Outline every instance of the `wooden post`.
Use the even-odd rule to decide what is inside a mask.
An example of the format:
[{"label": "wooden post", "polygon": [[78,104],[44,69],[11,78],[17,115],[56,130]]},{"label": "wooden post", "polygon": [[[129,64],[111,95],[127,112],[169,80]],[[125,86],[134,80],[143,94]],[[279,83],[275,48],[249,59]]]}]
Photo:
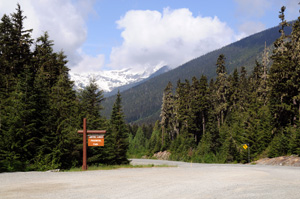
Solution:
[{"label": "wooden post", "polygon": [[87,121],[85,117],[83,120],[83,130],[78,130],[79,135],[80,134],[83,134],[83,159],[82,170],[87,170],[88,166],[87,168],[87,134],[93,134],[98,139],[96,140],[91,140],[91,142],[93,142],[91,146],[104,146],[104,135],[106,132],[106,130],[87,130]]},{"label": "wooden post", "polygon": [[83,121],[83,161],[82,170],[87,170],[87,144],[86,140],[87,136],[86,118],[84,118]]}]

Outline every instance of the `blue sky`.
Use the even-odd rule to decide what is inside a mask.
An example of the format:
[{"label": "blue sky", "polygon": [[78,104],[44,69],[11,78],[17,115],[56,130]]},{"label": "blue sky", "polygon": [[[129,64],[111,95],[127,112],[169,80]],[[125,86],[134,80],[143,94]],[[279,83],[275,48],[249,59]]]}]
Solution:
[{"label": "blue sky", "polygon": [[41,35],[44,31],[48,31],[51,39],[55,42],[55,51],[64,50],[68,57],[70,69],[78,73],[129,68],[135,71],[140,72],[145,71],[152,72],[165,64],[174,68],[192,59],[252,34],[279,24],[278,13],[283,4],[287,7],[286,14],[287,20],[293,20],[297,18],[299,9],[298,0],[212,0],[206,1],[196,0],[77,0],[0,0],[0,15],[13,13],[18,1],[27,17],[25,27],[34,29],[33,36],[35,38]]}]

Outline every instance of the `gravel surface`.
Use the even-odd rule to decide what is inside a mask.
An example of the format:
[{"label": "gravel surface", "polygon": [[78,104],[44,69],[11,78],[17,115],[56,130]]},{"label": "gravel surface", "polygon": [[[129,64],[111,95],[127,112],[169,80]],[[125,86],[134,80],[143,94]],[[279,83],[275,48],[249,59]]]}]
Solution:
[{"label": "gravel surface", "polygon": [[91,199],[134,198],[138,199],[157,198],[168,198],[172,199],[177,198],[201,198],[243,199],[247,198],[276,199],[300,199],[300,167],[294,167],[267,166],[255,165],[233,165],[211,164],[201,164],[177,162],[157,160],[138,160],[134,159],[131,164],[164,164],[177,165],[177,167],[125,169],[96,171],[74,172],[27,172],[5,173],[0,173],[0,199],[14,198],[31,199],[81,199],[86,198]]}]

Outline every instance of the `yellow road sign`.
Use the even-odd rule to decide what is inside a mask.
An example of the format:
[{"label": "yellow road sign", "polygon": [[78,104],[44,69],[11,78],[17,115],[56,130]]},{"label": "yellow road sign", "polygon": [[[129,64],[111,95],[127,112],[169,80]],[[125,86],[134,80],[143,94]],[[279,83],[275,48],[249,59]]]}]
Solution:
[{"label": "yellow road sign", "polygon": [[245,149],[249,148],[248,147],[247,144],[244,144],[243,147]]}]

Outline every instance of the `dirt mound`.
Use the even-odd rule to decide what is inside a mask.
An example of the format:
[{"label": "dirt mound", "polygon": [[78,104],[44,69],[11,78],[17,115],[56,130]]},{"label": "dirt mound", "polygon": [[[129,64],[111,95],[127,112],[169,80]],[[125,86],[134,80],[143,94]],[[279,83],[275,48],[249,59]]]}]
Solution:
[{"label": "dirt mound", "polygon": [[158,159],[161,160],[169,160],[169,155],[170,157],[171,153],[167,151],[162,151],[164,152],[159,152],[154,154],[153,157]]},{"label": "dirt mound", "polygon": [[293,155],[291,156],[284,156],[273,158],[266,158],[258,160],[253,163],[255,163],[259,165],[269,165],[286,166],[295,166],[300,167],[300,157]]}]

